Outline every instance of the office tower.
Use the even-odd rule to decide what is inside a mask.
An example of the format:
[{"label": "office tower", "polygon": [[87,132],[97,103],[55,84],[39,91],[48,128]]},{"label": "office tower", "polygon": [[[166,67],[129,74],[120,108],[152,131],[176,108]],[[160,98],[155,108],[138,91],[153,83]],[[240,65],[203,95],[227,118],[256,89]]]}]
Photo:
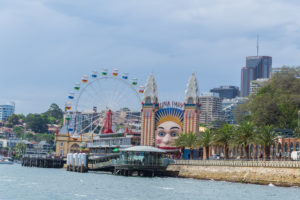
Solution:
[{"label": "office tower", "polygon": [[236,97],[239,96],[239,88],[235,86],[221,86],[218,88],[214,88],[209,91],[213,93],[218,93],[220,98],[223,99],[231,99]]},{"label": "office tower", "polygon": [[244,97],[248,96],[250,92],[250,81],[255,80],[259,78],[269,78],[272,70],[272,57],[266,56],[248,56],[250,57],[246,57],[246,66],[241,69],[241,96]]}]

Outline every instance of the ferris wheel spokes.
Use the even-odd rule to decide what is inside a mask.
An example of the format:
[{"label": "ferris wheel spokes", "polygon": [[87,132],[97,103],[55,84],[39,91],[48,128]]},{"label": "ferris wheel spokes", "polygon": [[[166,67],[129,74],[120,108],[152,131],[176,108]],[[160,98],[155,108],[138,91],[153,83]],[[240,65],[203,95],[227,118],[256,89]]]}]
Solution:
[{"label": "ferris wheel spokes", "polygon": [[[115,70],[112,74],[103,71],[101,75],[94,70],[90,76],[83,76],[81,80],[81,84],[76,84],[74,87],[75,92],[70,92],[68,97],[71,103],[68,106],[66,113],[72,112],[75,113],[73,124],[74,134],[81,134],[86,132],[101,133],[104,126],[104,114],[107,109],[113,110],[114,115],[112,121],[112,125],[114,126],[116,131],[124,129],[124,126],[141,122],[141,116],[135,113],[140,111],[141,99],[136,88],[137,82],[135,78],[133,82],[129,82],[128,73],[124,73],[122,74]],[[129,108],[129,110],[121,110],[124,108]],[[121,112],[127,113],[121,115]]]}]

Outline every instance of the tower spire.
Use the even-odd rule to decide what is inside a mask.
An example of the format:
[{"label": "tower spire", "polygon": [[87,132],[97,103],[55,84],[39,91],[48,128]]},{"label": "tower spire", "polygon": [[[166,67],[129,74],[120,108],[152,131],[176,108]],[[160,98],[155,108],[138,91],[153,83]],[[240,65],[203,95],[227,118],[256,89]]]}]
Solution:
[{"label": "tower spire", "polygon": [[143,99],[143,103],[146,103],[147,102],[147,98],[150,98],[151,102],[152,103],[157,101],[158,92],[157,91],[157,85],[153,75],[153,73],[151,73],[147,81],[145,86]]},{"label": "tower spire", "polygon": [[257,34],[257,57],[259,54],[259,34]]},{"label": "tower spire", "polygon": [[184,117],[183,130],[184,133],[191,133],[189,132],[198,133],[199,131],[200,112],[199,95],[199,91],[198,86],[197,79],[194,73],[193,73],[188,82],[187,87],[185,91],[184,113]]},{"label": "tower spire", "polygon": [[156,82],[154,78],[153,73],[151,73],[147,81],[145,86],[143,99],[142,102],[142,114],[141,112],[142,120],[141,141],[141,145],[150,146],[154,146],[155,142],[155,114],[158,109],[158,95]]},{"label": "tower spire", "polygon": [[186,103],[190,104],[189,100],[191,97],[193,101],[192,104],[197,104],[198,102],[199,91],[198,86],[197,79],[195,75],[195,73],[193,73],[188,82],[187,87],[185,91],[185,103]]}]

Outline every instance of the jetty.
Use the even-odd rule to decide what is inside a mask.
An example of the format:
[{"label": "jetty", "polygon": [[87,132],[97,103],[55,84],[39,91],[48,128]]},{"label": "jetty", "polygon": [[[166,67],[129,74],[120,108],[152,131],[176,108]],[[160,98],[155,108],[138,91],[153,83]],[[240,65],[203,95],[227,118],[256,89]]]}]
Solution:
[{"label": "jetty", "polygon": [[164,150],[149,146],[136,146],[121,150],[121,154],[119,158],[114,165],[114,174],[116,175],[131,176],[135,175],[140,176],[148,176],[152,177],[155,176],[161,176],[165,175],[166,169],[169,163],[169,159],[164,156],[168,153]]},{"label": "jetty", "polygon": [[64,164],[65,161],[61,158],[53,158],[45,156],[31,155],[27,155],[29,156],[24,156],[22,159],[22,166],[29,167],[49,168],[63,168]]},{"label": "jetty", "polygon": [[116,153],[98,156],[93,155],[88,157],[83,153],[69,153],[67,157],[67,171],[79,172],[98,171],[107,171],[112,173],[116,175],[131,176],[147,176],[151,177],[156,176],[163,176],[167,173],[166,169],[171,160],[166,157],[166,151],[164,150],[149,146],[136,146],[120,150],[120,153]]}]

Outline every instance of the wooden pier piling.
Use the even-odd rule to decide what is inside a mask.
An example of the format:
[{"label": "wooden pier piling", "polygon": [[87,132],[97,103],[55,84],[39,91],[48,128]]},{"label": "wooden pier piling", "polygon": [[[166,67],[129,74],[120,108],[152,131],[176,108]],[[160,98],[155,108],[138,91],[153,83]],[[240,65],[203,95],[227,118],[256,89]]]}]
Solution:
[{"label": "wooden pier piling", "polygon": [[64,162],[65,161],[61,158],[54,158],[42,157],[30,156],[26,156],[22,158],[22,166],[29,167],[49,168],[63,168]]}]

